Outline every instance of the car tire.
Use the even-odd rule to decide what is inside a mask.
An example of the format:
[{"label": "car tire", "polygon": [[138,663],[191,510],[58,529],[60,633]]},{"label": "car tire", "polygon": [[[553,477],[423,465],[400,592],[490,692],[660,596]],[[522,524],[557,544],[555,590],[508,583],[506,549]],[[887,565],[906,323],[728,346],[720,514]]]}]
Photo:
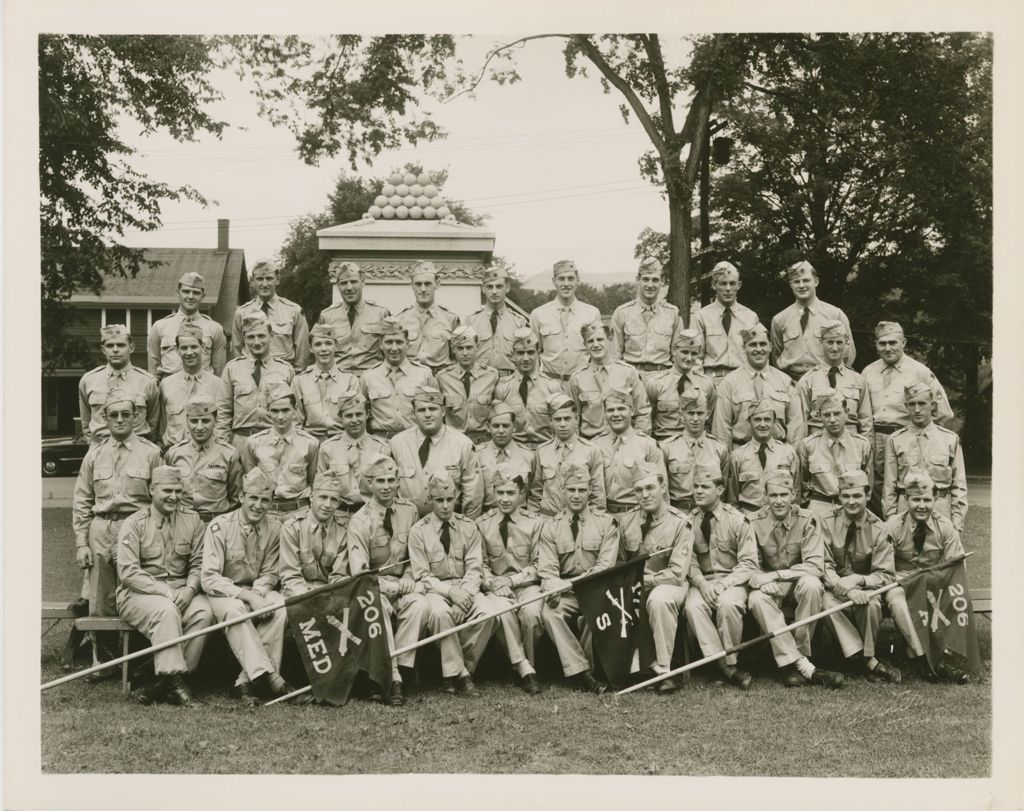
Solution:
[{"label": "car tire", "polygon": [[49,460],[42,463],[42,475],[45,477],[55,477],[60,473],[59,464],[55,461]]}]

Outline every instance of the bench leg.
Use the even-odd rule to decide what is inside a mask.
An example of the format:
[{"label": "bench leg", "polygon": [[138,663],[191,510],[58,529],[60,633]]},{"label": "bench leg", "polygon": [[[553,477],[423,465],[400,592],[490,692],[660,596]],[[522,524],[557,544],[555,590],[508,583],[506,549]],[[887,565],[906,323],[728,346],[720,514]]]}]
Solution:
[{"label": "bench leg", "polygon": [[[127,694],[131,690],[129,675],[129,662],[126,661],[121,664],[122,676],[122,692]],[[121,631],[122,655],[126,657],[129,653],[129,632],[125,631]]]},{"label": "bench leg", "polygon": [[91,631],[88,634],[90,642],[92,654],[92,665],[95,666],[100,664],[100,660],[98,654],[98,646],[96,633]]}]

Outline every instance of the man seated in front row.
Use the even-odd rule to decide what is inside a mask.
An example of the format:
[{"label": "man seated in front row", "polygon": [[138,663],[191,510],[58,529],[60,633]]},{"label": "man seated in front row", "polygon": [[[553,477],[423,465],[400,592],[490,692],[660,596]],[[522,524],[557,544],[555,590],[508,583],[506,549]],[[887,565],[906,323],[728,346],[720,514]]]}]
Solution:
[{"label": "man seated in front row", "polygon": [[[150,485],[151,503],[128,517],[121,526],[117,546],[117,564],[120,583],[116,593],[118,613],[124,621],[132,625],[156,645],[208,627],[214,621],[208,599],[199,593],[204,525],[195,511],[179,508],[182,491],[180,472],[175,467],[159,466],[152,471]],[[183,676],[196,670],[207,637],[203,635],[152,654],[156,680],[134,694],[142,705],[162,699],[183,707],[192,701],[192,694]]]},{"label": "man seated in front row", "polygon": [[283,521],[280,538],[280,568],[281,593],[286,598],[302,594],[327,584],[333,573],[345,578],[348,574],[348,560],[344,526],[336,521],[336,510],[340,502],[342,482],[338,475],[329,470],[317,474],[312,488],[310,506],[303,512],[295,514]]}]

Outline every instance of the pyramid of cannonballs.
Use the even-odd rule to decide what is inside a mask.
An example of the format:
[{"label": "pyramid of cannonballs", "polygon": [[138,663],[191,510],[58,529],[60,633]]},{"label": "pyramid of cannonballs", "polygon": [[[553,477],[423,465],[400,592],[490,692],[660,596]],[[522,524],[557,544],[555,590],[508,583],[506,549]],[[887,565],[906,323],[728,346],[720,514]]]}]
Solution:
[{"label": "pyramid of cannonballs", "polygon": [[416,174],[395,172],[384,183],[380,193],[368,210],[368,214],[375,219],[409,219],[442,220],[451,213],[445,201],[427,173]]}]

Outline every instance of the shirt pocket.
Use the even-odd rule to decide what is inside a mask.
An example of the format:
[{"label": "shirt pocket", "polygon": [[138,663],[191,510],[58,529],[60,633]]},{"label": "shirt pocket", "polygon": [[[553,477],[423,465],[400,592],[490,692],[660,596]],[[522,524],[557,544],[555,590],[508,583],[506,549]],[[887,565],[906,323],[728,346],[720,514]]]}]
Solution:
[{"label": "shirt pocket", "polygon": [[561,555],[572,554],[575,550],[575,545],[571,537],[561,537],[556,540],[556,554]]},{"label": "shirt pocket", "polygon": [[677,457],[670,457],[668,460],[668,469],[670,473],[678,475],[688,475],[693,469],[693,459],[689,458],[681,459]]},{"label": "shirt pocket", "polygon": [[595,536],[589,536],[584,533],[581,542],[581,548],[586,551],[596,553],[600,548],[602,538]]},{"label": "shirt pocket", "polygon": [[125,474],[125,487],[127,494],[133,497],[140,498],[148,497],[149,493],[149,485],[150,471],[146,467],[136,464],[126,465]]},{"label": "shirt pocket", "polygon": [[289,483],[298,488],[304,487],[307,477],[307,467],[305,463],[290,463],[286,465],[286,471]]},{"label": "shirt pocket", "polygon": [[425,337],[438,342],[447,342],[451,336],[451,330],[447,325],[440,321],[433,320],[428,322],[423,331]]},{"label": "shirt pocket", "polygon": [[201,495],[209,499],[219,499],[225,494],[227,478],[227,469],[218,467],[208,467],[203,470],[197,478]]},{"label": "shirt pocket", "polygon": [[928,465],[929,473],[934,482],[937,487],[949,487],[952,477],[952,469],[949,463],[949,458],[946,454],[931,453],[929,456]]},{"label": "shirt pocket", "polygon": [[494,563],[500,560],[505,554],[506,550],[500,538],[485,538],[484,544],[489,562]]},{"label": "shirt pocket", "polygon": [[623,325],[624,341],[626,351],[635,352],[640,352],[645,348],[647,335],[647,325],[642,321],[628,321]]},{"label": "shirt pocket", "polygon": [[392,395],[394,390],[392,384],[387,380],[374,380],[366,380],[367,395],[367,399],[376,400],[386,398]]},{"label": "shirt pocket", "polygon": [[820,475],[832,472],[832,465],[828,460],[815,456],[811,456],[808,461],[808,473],[815,475]]},{"label": "shirt pocket", "polygon": [[95,497],[97,501],[111,499],[114,494],[113,467],[95,467],[93,473],[93,488]]},{"label": "shirt pocket", "polygon": [[292,329],[292,325],[290,321],[283,321],[277,320],[271,322],[272,331],[275,337],[291,339]]},{"label": "shirt pocket", "polygon": [[783,340],[786,344],[797,340],[801,338],[803,334],[798,320],[793,320],[784,326],[783,331]]}]

